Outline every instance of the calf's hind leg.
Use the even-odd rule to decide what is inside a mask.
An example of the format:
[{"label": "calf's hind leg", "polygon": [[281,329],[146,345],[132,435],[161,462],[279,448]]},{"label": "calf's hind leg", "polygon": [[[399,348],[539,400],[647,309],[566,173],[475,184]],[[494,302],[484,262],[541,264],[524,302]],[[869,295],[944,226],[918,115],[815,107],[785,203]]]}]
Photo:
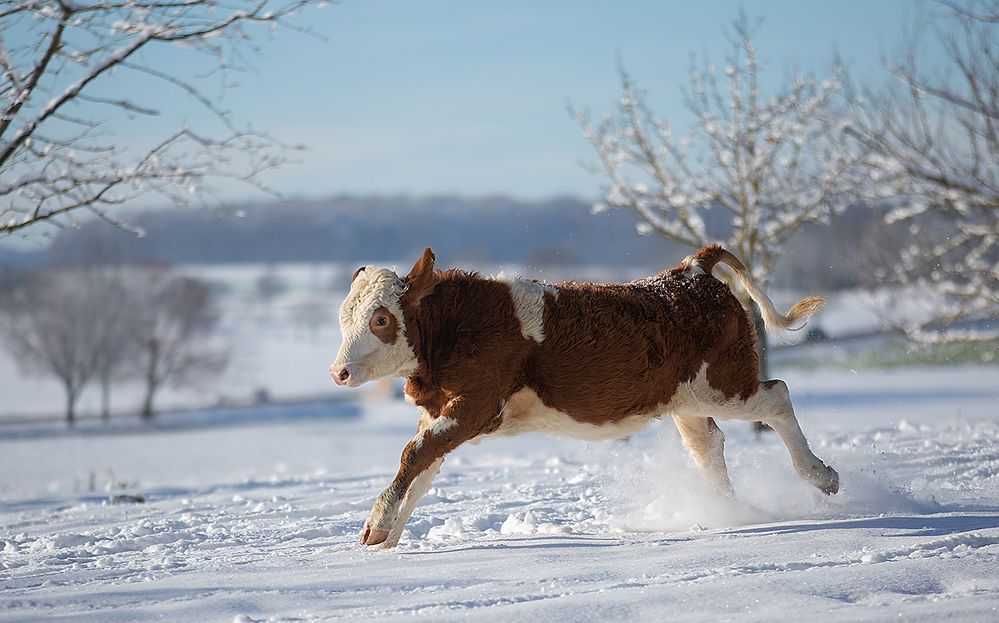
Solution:
[{"label": "calf's hind leg", "polygon": [[826,494],[836,494],[839,488],[839,477],[836,471],[827,465],[812,453],[796,419],[786,383],[781,380],[769,380],[762,383],[756,394],[746,401],[749,407],[751,402],[753,414],[761,421],[771,427],[782,439],[789,451],[794,467],[802,478]]},{"label": "calf's hind leg", "polygon": [[826,465],[812,453],[795,416],[786,385],[782,380],[770,380],[762,383],[754,394],[744,401],[737,399],[721,402],[702,394],[700,407],[703,412],[721,419],[737,419],[749,421],[760,421],[769,426],[779,435],[789,451],[793,466],[803,479],[827,494],[835,494],[839,488],[839,477],[836,471]]},{"label": "calf's hind leg", "polygon": [[716,492],[729,497],[734,497],[734,491],[730,482],[724,456],[724,435],[712,418],[674,413],[673,418],[680,434],[684,445],[694,459],[703,477]]}]

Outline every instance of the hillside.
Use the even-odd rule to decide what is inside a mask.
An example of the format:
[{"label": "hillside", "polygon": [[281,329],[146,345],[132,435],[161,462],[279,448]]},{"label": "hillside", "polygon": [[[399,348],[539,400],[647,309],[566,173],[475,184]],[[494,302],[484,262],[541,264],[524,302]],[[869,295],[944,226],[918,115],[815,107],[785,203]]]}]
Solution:
[{"label": "hillside", "polygon": [[[474,198],[446,197],[338,197],[318,200],[297,200],[229,206],[212,209],[164,209],[136,212],[127,219],[146,233],[140,238],[95,219],[56,234],[47,249],[15,250],[0,244],[0,266],[89,261],[155,261],[173,264],[382,261],[389,263],[410,261],[429,245],[450,265],[465,263],[513,263],[532,266],[633,266],[653,270],[672,265],[690,250],[656,236],[638,236],[635,230],[635,216],[624,209],[592,215],[589,203],[573,197],[527,202],[501,197]],[[877,216],[859,207],[839,217],[828,227],[808,226],[789,242],[786,255],[777,268],[774,283],[783,288],[833,289],[856,285],[863,275],[858,258],[858,242],[871,237],[869,223]],[[709,233],[722,241],[727,236],[726,215],[719,210],[707,218]]]}]

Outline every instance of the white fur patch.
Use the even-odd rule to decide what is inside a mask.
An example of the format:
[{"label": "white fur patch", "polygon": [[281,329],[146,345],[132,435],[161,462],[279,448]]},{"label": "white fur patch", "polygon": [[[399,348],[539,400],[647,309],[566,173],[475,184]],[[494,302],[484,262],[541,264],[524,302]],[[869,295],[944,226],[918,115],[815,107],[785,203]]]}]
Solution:
[{"label": "white fur patch", "polygon": [[429,428],[429,430],[432,436],[438,436],[451,429],[458,426],[458,421],[453,418],[445,416],[440,416],[433,420]]},{"label": "white fur patch", "polygon": [[347,325],[352,326],[362,323],[366,326],[374,309],[384,305],[394,314],[398,313],[401,318],[401,310],[398,305],[399,298],[405,291],[405,282],[392,271],[386,268],[379,268],[369,265],[359,272],[352,283],[348,294],[340,308],[340,320],[341,326]]},{"label": "white fur patch", "polygon": [[[419,450],[422,446],[425,434],[428,430],[432,438],[438,436],[458,425],[458,420],[445,416],[441,416],[432,420],[431,424],[425,428],[420,429],[411,441],[413,450]],[[426,414],[426,410],[421,407],[421,411]]]},{"label": "white fur patch", "polygon": [[688,267],[682,274],[688,277],[699,275],[708,274],[703,268],[699,259],[696,259],[692,256],[687,256],[682,263],[687,263]]},{"label": "white fur patch", "polygon": [[558,290],[551,286],[519,278],[513,277],[501,273],[493,279],[506,284],[510,289],[516,315],[521,327],[521,332],[524,337],[540,343],[544,341],[544,323],[545,293],[557,298]]},{"label": "white fur patch", "polygon": [[[420,413],[420,417],[418,426],[418,430],[411,441],[414,450],[418,450],[422,447],[424,432],[429,428],[429,424],[432,420],[428,410],[423,407],[418,407]],[[404,392],[405,400],[411,404],[415,405],[415,401],[409,395]]]},{"label": "white fur patch", "polygon": [[765,391],[763,387],[747,400],[743,401],[739,396],[727,398],[723,392],[711,386],[707,379],[708,362],[703,362],[700,370],[692,381],[680,385],[668,405],[670,410],[682,416],[712,417],[722,420],[732,419],[754,421],[765,421],[778,411],[781,405],[776,404],[774,393]]},{"label": "white fur patch", "polygon": [[531,432],[538,432],[592,441],[621,438],[635,433],[645,428],[650,421],[663,413],[664,409],[657,409],[645,414],[638,414],[626,417],[616,422],[608,422],[601,425],[579,422],[566,413],[545,405],[534,391],[525,387],[512,395],[507,402],[501,414],[502,422],[499,428],[490,435],[511,436]]}]

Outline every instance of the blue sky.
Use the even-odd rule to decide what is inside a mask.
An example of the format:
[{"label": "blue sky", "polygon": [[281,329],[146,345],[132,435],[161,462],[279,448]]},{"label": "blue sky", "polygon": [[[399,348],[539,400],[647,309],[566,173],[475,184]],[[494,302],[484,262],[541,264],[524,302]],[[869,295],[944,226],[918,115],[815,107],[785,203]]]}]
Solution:
[{"label": "blue sky", "polygon": [[[241,86],[226,95],[226,104],[242,119],[286,139],[311,146],[298,163],[269,176],[272,186],[291,196],[318,197],[334,194],[505,194],[531,199],[565,194],[596,199],[602,182],[579,166],[579,159],[591,158],[591,149],[564,109],[568,101],[597,115],[612,109],[617,94],[616,55],[650,93],[650,102],[658,114],[682,129],[688,120],[680,99],[692,51],[721,63],[728,48],[722,29],[738,15],[739,2],[580,2],[343,0],[341,4],[306,13],[301,20],[326,37],[325,41],[280,31],[254,62],[256,71],[240,78]],[[743,3],[748,14],[766,19],[757,38],[761,57],[769,62],[768,80],[775,84],[790,70],[824,73],[837,51],[859,78],[883,79],[882,59],[899,47],[904,26],[917,17],[921,5],[897,0],[818,2],[775,1]],[[242,188],[227,190],[231,199],[254,196]],[[200,114],[194,109],[183,113],[193,125]]]}]

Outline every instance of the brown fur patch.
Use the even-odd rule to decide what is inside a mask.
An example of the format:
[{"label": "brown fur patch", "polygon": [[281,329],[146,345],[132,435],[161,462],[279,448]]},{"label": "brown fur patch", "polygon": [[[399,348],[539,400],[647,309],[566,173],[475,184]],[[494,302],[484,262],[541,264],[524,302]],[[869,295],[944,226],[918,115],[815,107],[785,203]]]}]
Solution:
[{"label": "brown fur patch", "polygon": [[452,270],[436,273],[432,287],[417,303],[408,290],[400,300],[408,337],[420,364],[419,369],[409,380],[415,391],[457,395],[481,391],[500,395],[511,393],[522,375],[520,371],[532,343],[521,335],[509,290],[505,284],[480,277],[473,273]]},{"label": "brown fur patch", "polygon": [[724,284],[709,275],[686,276],[682,265],[655,277],[622,285],[560,284],[557,304],[546,305],[545,339],[529,362],[528,383],[547,405],[567,413],[577,420],[593,423],[617,420],[667,404],[681,383],[692,381],[706,361],[709,383],[728,397],[750,395],[755,391],[758,372],[754,334],[741,305]]},{"label": "brown fur patch", "polygon": [[375,309],[369,321],[369,328],[374,335],[382,342],[388,344],[394,343],[397,337],[398,331],[398,322],[394,315],[385,307],[380,307]]}]

